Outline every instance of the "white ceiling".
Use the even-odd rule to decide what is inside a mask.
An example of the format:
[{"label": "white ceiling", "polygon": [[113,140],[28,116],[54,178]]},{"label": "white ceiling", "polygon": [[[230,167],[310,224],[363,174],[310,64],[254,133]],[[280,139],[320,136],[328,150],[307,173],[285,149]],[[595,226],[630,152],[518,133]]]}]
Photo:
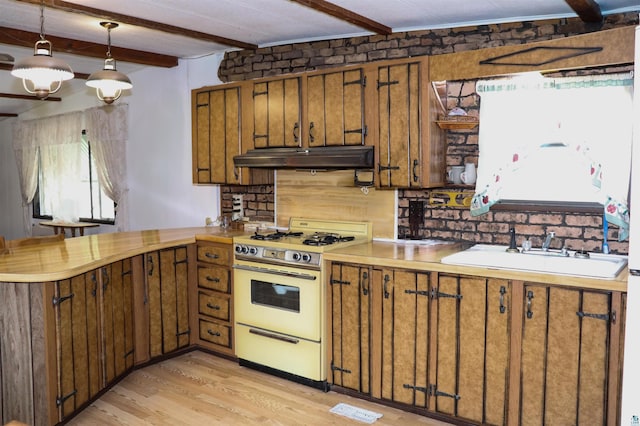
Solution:
[{"label": "white ceiling", "polygon": [[[147,20],[256,45],[260,47],[303,41],[340,38],[372,34],[370,31],[289,0],[109,0],[73,0],[69,1],[47,0],[45,3],[76,5]],[[494,23],[524,21],[577,16],[565,0],[328,0],[333,4],[391,28],[393,32],[456,27]],[[118,59],[118,47],[169,55],[181,58],[194,58],[235,49],[228,45],[181,36],[121,23],[111,34],[113,57]],[[98,24],[106,18],[91,16],[85,13],[70,13],[48,6],[45,11],[45,35],[85,41],[106,45],[107,31]],[[0,0],[0,26],[36,33],[40,33],[40,8],[38,2]],[[55,52],[54,56],[68,62],[76,73],[88,74],[101,68],[104,60]],[[640,10],[639,0],[596,0],[603,15]],[[0,113],[20,113],[38,105],[37,101],[0,98]],[[25,94],[20,81],[10,75],[9,71],[0,69],[0,93]],[[33,55],[33,48],[13,46],[0,43],[0,53],[8,54],[17,59]],[[78,91],[87,91],[88,97],[93,95],[80,78],[64,84],[64,88],[54,96],[62,97]],[[146,66],[119,60],[117,69],[127,74]]]}]

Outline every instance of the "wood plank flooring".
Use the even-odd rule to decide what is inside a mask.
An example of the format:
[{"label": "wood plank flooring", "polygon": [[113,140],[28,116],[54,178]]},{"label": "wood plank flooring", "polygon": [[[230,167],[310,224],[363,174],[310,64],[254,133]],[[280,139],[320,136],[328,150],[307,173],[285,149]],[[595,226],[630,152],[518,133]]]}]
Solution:
[{"label": "wood plank flooring", "polygon": [[328,412],[330,408],[341,402],[384,414],[374,425],[412,425],[443,426],[448,424],[421,416],[333,392],[325,392],[240,366],[235,362],[221,358],[200,351],[193,351],[172,359],[134,371],[67,424],[72,425],[182,425],[361,425],[366,424]]}]

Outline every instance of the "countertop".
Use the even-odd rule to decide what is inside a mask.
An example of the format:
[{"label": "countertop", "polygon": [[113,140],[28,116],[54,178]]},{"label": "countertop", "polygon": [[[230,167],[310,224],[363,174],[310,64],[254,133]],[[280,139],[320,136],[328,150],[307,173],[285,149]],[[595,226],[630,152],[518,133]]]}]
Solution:
[{"label": "countertop", "polygon": [[[185,228],[98,234],[66,239],[62,242],[10,249],[4,254],[0,254],[0,282],[40,282],[66,279],[89,271],[119,260],[156,250],[203,241],[231,244],[234,237],[252,234],[252,232],[214,227]],[[413,242],[375,241],[326,251],[324,255],[324,261],[337,261],[385,267],[481,276],[615,291],[627,291],[627,273],[626,269],[613,280],[609,280],[496,269],[440,264],[440,258],[469,247],[470,243],[446,243],[429,245]]]},{"label": "countertop", "polygon": [[227,230],[217,227],[196,227],[190,228],[139,231],[98,234],[66,239],[62,242],[10,249],[4,254],[0,254],[0,282],[36,282],[51,281],[69,278],[122,259],[152,251],[181,245],[194,243],[199,240],[231,244],[233,237],[247,234],[243,231]]},{"label": "countertop", "polygon": [[442,258],[473,245],[469,243],[446,243],[435,245],[424,245],[414,242],[385,242],[375,240],[371,242],[328,251],[324,253],[324,261],[336,261],[394,268],[405,268],[420,271],[428,271],[481,276],[496,278],[562,285],[573,287],[590,288],[611,291],[627,291],[627,285],[628,269],[623,270],[615,279],[610,280],[541,273],[477,267],[451,265],[440,263]]}]

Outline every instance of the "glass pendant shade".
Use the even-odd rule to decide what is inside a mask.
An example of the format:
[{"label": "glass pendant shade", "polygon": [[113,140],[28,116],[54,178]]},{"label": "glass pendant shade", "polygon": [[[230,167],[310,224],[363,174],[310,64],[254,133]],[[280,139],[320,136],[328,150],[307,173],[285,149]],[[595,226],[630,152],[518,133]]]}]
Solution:
[{"label": "glass pendant shade", "polygon": [[57,92],[60,88],[63,81],[74,78],[74,74],[70,66],[63,61],[53,57],[51,52],[52,48],[51,44],[48,40],[42,39],[35,42],[34,55],[16,62],[11,72],[12,75],[21,79],[24,87],[27,92],[33,94],[40,99],[45,99],[51,94]]},{"label": "glass pendant shade", "polygon": [[93,88],[96,88],[97,97],[109,105],[119,98],[123,90],[127,90],[132,88],[132,84],[129,78],[124,74],[117,71],[115,59],[111,58],[105,59],[104,68],[91,74],[87,80],[86,85]]}]

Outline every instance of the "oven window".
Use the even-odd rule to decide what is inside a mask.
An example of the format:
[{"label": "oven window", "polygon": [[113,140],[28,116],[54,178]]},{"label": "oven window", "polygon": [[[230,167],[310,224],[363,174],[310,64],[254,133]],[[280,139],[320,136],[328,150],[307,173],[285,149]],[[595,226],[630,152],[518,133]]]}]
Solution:
[{"label": "oven window", "polygon": [[251,300],[252,304],[257,304],[296,312],[300,313],[300,293],[299,288],[291,286],[283,285],[251,279]]}]

